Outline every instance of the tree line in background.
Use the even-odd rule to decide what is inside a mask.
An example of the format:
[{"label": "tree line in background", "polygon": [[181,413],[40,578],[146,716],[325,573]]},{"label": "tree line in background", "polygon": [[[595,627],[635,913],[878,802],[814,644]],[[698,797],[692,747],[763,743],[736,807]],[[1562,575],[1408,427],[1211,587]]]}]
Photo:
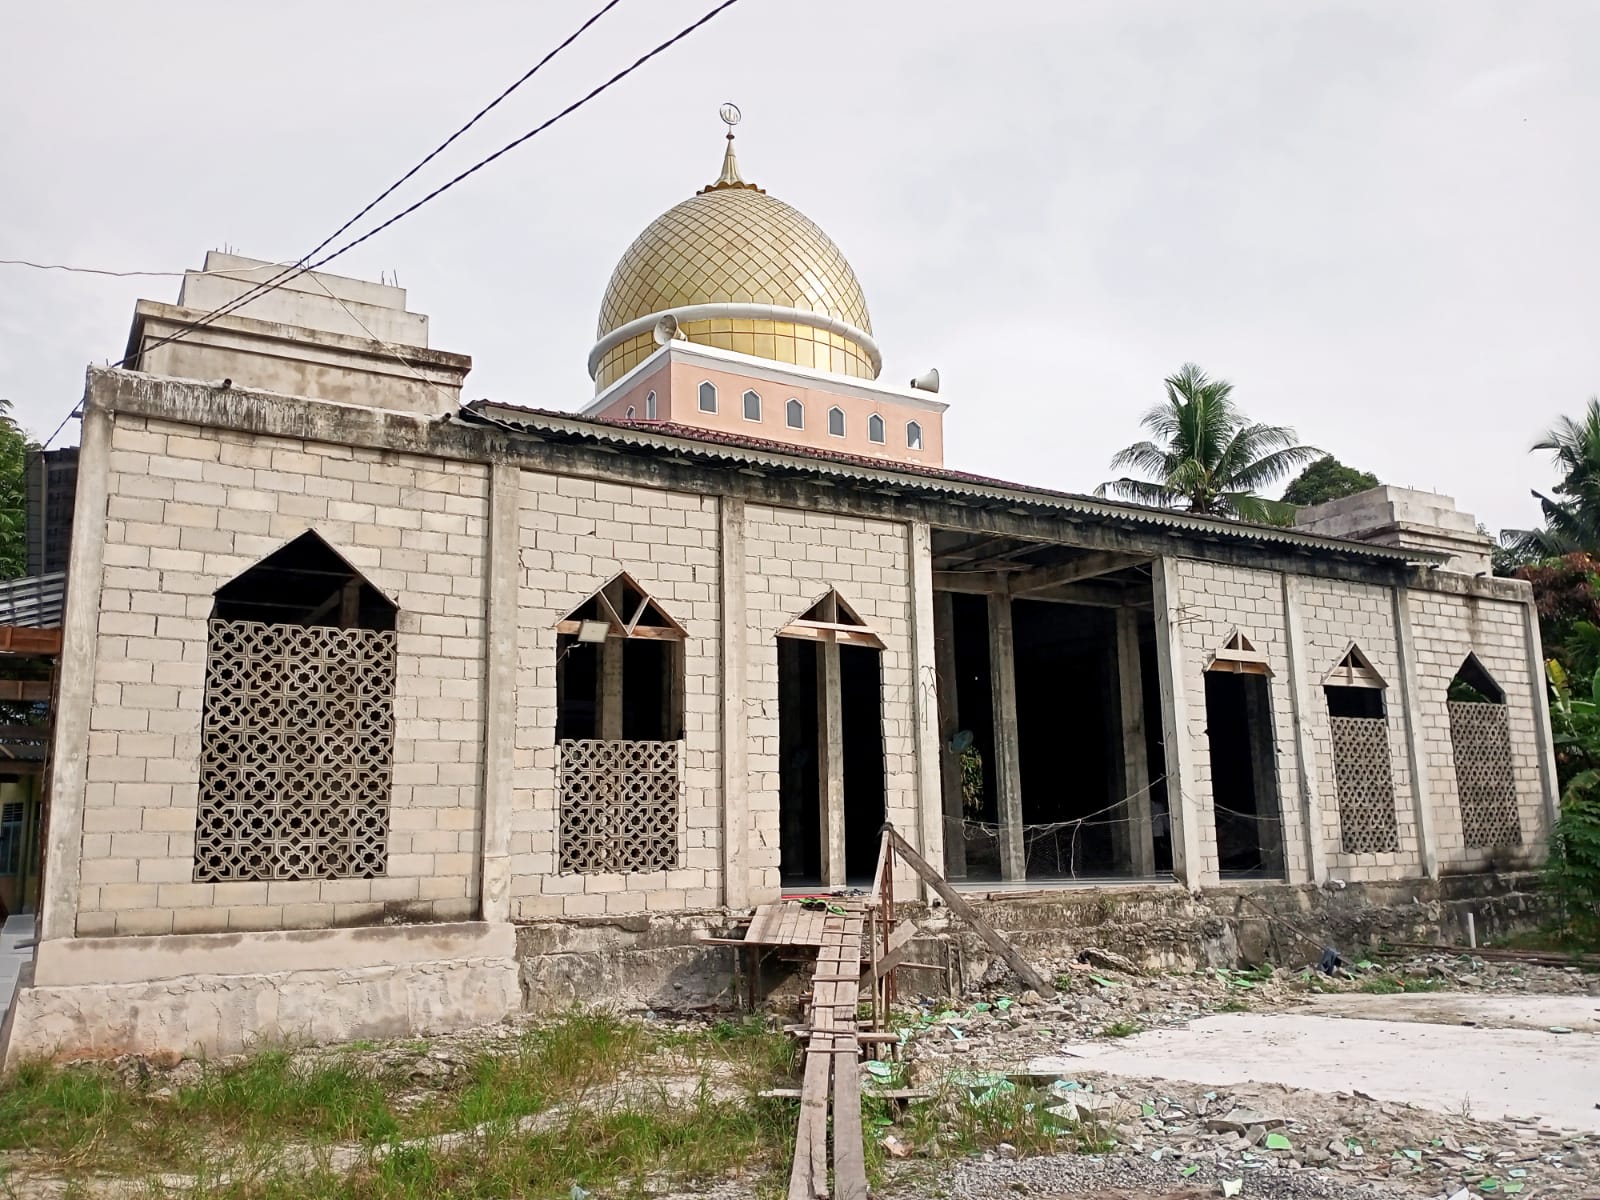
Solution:
[{"label": "tree line in background", "polygon": [[29,454],[38,448],[15,422],[10,401],[0,397],[0,581],[18,578],[26,574],[26,479]]}]

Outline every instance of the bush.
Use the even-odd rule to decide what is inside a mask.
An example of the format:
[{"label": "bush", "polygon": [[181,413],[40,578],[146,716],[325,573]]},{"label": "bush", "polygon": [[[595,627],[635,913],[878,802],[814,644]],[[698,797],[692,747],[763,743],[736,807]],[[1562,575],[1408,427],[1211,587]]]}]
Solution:
[{"label": "bush", "polygon": [[1552,693],[1552,727],[1562,789],[1560,813],[1553,831],[1547,877],[1562,906],[1570,931],[1587,944],[1600,943],[1600,669],[1591,678],[1588,697],[1575,696],[1569,678],[1557,662],[1547,664]]}]

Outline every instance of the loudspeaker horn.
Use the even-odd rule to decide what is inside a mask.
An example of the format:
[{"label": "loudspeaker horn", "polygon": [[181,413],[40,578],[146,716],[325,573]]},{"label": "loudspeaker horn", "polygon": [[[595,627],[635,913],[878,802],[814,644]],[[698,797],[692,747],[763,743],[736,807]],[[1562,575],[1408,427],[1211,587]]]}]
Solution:
[{"label": "loudspeaker horn", "polygon": [[909,385],[915,389],[938,393],[940,389],[940,375],[937,368],[930,368],[929,370],[911,380]]},{"label": "loudspeaker horn", "polygon": [[655,324],[653,331],[654,339],[658,345],[665,345],[680,336],[677,319],[672,314],[665,314]]}]

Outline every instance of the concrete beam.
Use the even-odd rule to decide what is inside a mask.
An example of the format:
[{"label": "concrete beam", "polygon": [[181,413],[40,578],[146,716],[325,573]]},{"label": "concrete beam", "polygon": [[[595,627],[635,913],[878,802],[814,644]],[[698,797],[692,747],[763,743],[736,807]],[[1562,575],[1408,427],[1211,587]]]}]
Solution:
[{"label": "concrete beam", "polygon": [[1116,656],[1124,790],[1126,798],[1127,837],[1131,860],[1130,866],[1136,875],[1148,876],[1154,873],[1149,774],[1138,613],[1129,607],[1118,610],[1116,620]]},{"label": "concrete beam", "polygon": [[1198,801],[1192,790],[1196,776],[1195,750],[1189,735],[1189,718],[1184,669],[1186,661],[1178,615],[1178,592],[1174,559],[1165,556],[1154,563],[1153,576],[1158,667],[1162,708],[1165,773],[1174,874],[1191,890],[1201,887],[1204,871]]},{"label": "concrete beam", "polygon": [[39,942],[73,938],[79,898],[90,719],[93,703],[107,515],[113,415],[97,401],[92,385],[84,401],[73,526],[63,624],[63,641],[50,763],[48,826],[45,833],[40,894]]},{"label": "concrete beam", "polygon": [[1010,881],[1026,879],[1026,861],[1022,805],[1014,658],[1014,636],[1010,598],[991,594],[988,601],[988,620],[993,730],[1002,880]]},{"label": "concrete beam", "polygon": [[746,614],[745,507],[743,499],[723,497],[719,504],[719,566],[721,613],[723,632],[721,643],[721,771],[724,903],[730,908],[744,908],[750,903],[748,842],[749,838],[746,687],[747,618]]},{"label": "concrete beam", "polygon": [[955,642],[954,603],[950,592],[934,592],[937,692],[939,723],[942,804],[944,818],[944,865],[947,879],[964,879],[967,873],[963,794],[959,758],[949,747],[960,726]]},{"label": "concrete beam", "polygon": [[1321,714],[1303,622],[1297,579],[1285,573],[1282,577],[1289,687],[1296,754],[1300,812],[1304,827],[1307,876],[1312,884],[1321,885],[1329,877],[1319,792],[1318,761],[1312,731],[1313,714]]},{"label": "concrete beam", "polygon": [[836,642],[829,641],[817,644],[817,681],[820,826],[822,837],[824,883],[831,888],[845,887],[847,882],[844,801],[842,703],[842,679],[840,647]]},{"label": "concrete beam", "polygon": [[1116,552],[1100,551],[1088,554],[1076,560],[1054,566],[1038,568],[1011,577],[1008,582],[1009,589],[1014,596],[1020,596],[1107,574],[1146,561],[1137,556]]},{"label": "concrete beam", "polygon": [[932,582],[931,530],[925,522],[912,522],[908,527],[909,562],[912,580],[912,634],[914,735],[917,769],[916,797],[919,810],[921,853],[931,863],[945,867],[944,792],[941,749],[938,657],[934,592]]},{"label": "concrete beam", "polygon": [[510,918],[510,844],[514,787],[517,698],[518,596],[521,570],[518,514],[521,470],[511,463],[494,463],[490,468],[486,580],[486,610],[484,724],[484,777],[480,875],[480,914],[485,921],[504,922]]},{"label": "concrete beam", "polygon": [[1399,666],[1399,690],[1406,723],[1406,748],[1420,865],[1425,875],[1432,880],[1439,875],[1438,845],[1433,820],[1431,781],[1421,727],[1420,696],[1409,597],[1406,588],[1398,587],[1391,590]]},{"label": "concrete beam", "polygon": [[1560,814],[1560,791],[1554,753],[1546,669],[1542,648],[1542,638],[1537,612],[1530,595],[1524,602],[1524,630],[1530,689],[1529,699],[1534,721],[1543,815],[1545,823],[1544,836],[1547,841]]}]

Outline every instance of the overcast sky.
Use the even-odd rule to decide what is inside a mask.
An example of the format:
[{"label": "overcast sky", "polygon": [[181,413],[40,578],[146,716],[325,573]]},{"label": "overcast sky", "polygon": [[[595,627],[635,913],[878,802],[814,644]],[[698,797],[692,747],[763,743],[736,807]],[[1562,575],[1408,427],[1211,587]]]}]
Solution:
[{"label": "overcast sky", "polygon": [[[1448,492],[1494,528],[1536,519],[1528,490],[1551,482],[1545,458],[1526,453],[1538,432],[1600,390],[1600,4],[1477,2],[947,3],[942,0],[745,0],[592,104],[328,269],[363,277],[396,271],[414,310],[431,314],[433,346],[474,356],[467,396],[576,409],[593,393],[584,368],[602,292],[616,259],[646,222],[715,177],[722,147],[716,106],[731,98],[745,111],[738,147],[745,176],[804,211],[838,241],[863,282],[891,383],[937,365],[945,378],[948,465],[1057,488],[1091,490],[1182,361],[1232,380],[1243,407],[1389,482]],[[10,6],[0,48],[0,256],[116,269],[181,270],[215,247],[275,260],[301,256],[577,25],[601,0],[282,0],[269,4],[77,2]],[[121,356],[135,298],[176,299],[177,279],[109,280],[0,267],[0,389],[35,435],[47,435],[81,394],[84,364]],[[408,200],[551,114],[712,5],[710,0],[625,0],[404,194]]]}]

